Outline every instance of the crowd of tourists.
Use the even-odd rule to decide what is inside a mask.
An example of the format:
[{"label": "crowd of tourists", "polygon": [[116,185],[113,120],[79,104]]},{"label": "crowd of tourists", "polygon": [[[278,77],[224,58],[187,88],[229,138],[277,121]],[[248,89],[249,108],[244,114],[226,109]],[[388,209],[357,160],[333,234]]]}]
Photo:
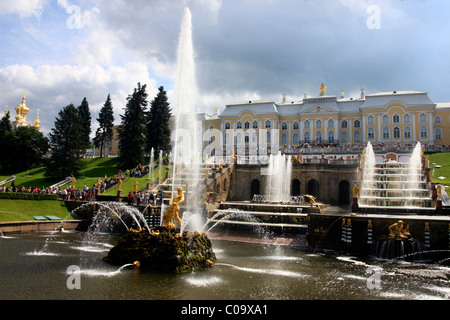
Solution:
[{"label": "crowd of tourists", "polygon": [[150,204],[151,205],[157,205],[161,204],[162,198],[162,193],[150,192],[149,191],[145,192],[132,192],[130,191],[127,196],[127,203],[130,205],[139,205],[146,206]]},{"label": "crowd of tourists", "polygon": [[[142,166],[140,163],[135,170],[125,170],[127,171],[118,170],[117,175],[108,178],[106,174],[103,179],[99,178],[92,186],[85,185],[81,188],[75,188],[76,179],[74,177],[70,182],[70,178],[67,178],[66,187],[61,186],[35,187],[16,186],[13,180],[10,186],[0,186],[0,192],[47,194],[57,194],[60,200],[68,200],[91,201],[95,200],[98,195],[115,186],[121,181],[125,180],[128,178],[139,178],[147,174],[149,170],[148,166]],[[133,195],[133,199],[132,204],[137,204],[144,203],[148,204],[153,203],[155,196],[145,196],[139,193],[139,195]]]}]

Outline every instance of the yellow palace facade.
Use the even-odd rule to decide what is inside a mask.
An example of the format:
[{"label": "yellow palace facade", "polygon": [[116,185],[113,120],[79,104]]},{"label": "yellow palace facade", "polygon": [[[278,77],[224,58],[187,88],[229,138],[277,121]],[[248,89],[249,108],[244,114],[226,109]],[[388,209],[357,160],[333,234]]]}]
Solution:
[{"label": "yellow palace facade", "polygon": [[[223,135],[223,143],[246,144],[260,144],[262,140],[270,146],[276,138],[279,146],[294,147],[306,144],[313,145],[363,145],[369,141],[373,144],[395,145],[412,144],[419,140],[422,144],[429,144],[450,145],[450,103],[433,103],[426,92],[414,91],[399,91],[383,92],[366,95],[363,88],[359,97],[346,98],[342,91],[340,97],[327,95],[326,86],[322,84],[319,95],[312,97],[305,96],[301,101],[287,101],[284,95],[281,103],[276,103],[272,101],[249,101],[227,105],[223,111],[213,116],[204,116],[204,130],[218,129]],[[274,130],[277,134],[273,135]]]}]

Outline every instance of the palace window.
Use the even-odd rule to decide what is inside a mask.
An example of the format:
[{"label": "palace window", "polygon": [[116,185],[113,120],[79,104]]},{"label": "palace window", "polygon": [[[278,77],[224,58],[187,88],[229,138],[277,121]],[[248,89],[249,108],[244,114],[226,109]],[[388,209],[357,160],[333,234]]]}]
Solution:
[{"label": "palace window", "polygon": [[435,140],[442,140],[442,129],[440,128],[436,128],[435,131]]},{"label": "palace window", "polygon": [[242,123],[240,122],[238,122],[236,128],[238,129],[242,129]]},{"label": "palace window", "polygon": [[437,123],[441,123],[441,117],[440,116],[436,116],[435,119],[435,121],[433,122]]},{"label": "palace window", "polygon": [[316,123],[316,128],[322,128],[322,121],[321,120],[317,120]]},{"label": "palace window", "polygon": [[368,130],[368,139],[375,139],[375,131],[373,127],[370,127]]},{"label": "palace window", "polygon": [[360,128],[361,126],[361,124],[360,119],[359,121],[358,119],[354,121],[354,128]]},{"label": "palace window", "polygon": [[271,128],[271,124],[270,120],[267,120],[265,123],[265,128]]},{"label": "palace window", "polygon": [[244,137],[246,145],[247,144],[249,143],[249,135],[247,132]]},{"label": "palace window", "polygon": [[247,129],[251,128],[250,127],[250,122],[248,121],[247,120],[244,124],[244,128]]},{"label": "palace window", "polygon": [[310,127],[310,122],[311,121],[307,120],[305,122],[305,128],[309,129]]},{"label": "palace window", "polygon": [[328,142],[329,144],[333,144],[334,142],[334,132],[332,131],[331,130],[328,134]]},{"label": "palace window", "polygon": [[405,114],[403,117],[403,122],[406,123],[410,123],[411,121],[411,116],[409,114]]},{"label": "palace window", "polygon": [[333,126],[334,128],[334,121],[335,120],[332,119],[328,120],[328,127],[332,128]]},{"label": "palace window", "polygon": [[343,133],[342,131],[341,138],[341,142],[344,143],[348,142],[348,135],[346,131],[344,131]]},{"label": "palace window", "polygon": [[390,138],[390,134],[389,129],[388,127],[384,127],[383,130],[383,139],[388,139]]},{"label": "palace window", "polygon": [[299,128],[299,123],[295,122],[293,125],[293,129],[296,130],[300,129]]},{"label": "palace window", "polygon": [[271,143],[271,133],[269,130],[266,134],[267,139],[267,143]]},{"label": "palace window", "polygon": [[428,132],[426,131],[428,131],[426,126],[422,126],[420,129],[420,137],[423,138],[427,138],[428,136]]},{"label": "palace window", "polygon": [[287,123],[283,123],[282,126],[282,130],[287,130],[288,128],[288,127]]},{"label": "palace window", "polygon": [[427,115],[425,114],[421,114],[419,118],[419,122],[422,123],[426,123],[427,121]]},{"label": "palace window", "polygon": [[293,144],[298,144],[299,142],[299,136],[296,132],[293,136]]},{"label": "palace window", "polygon": [[368,124],[374,124],[375,123],[375,119],[374,116],[369,116],[367,119]]},{"label": "palace window", "polygon": [[404,130],[404,138],[406,139],[410,139],[411,137],[411,128],[409,127],[405,127]]},{"label": "palace window", "polygon": [[389,124],[389,116],[388,115],[384,115],[382,118],[382,123],[385,124]]},{"label": "palace window", "polygon": [[347,120],[343,120],[341,123],[341,128],[348,128],[348,121]]},{"label": "palace window", "polygon": [[258,128],[258,123],[259,122],[255,121],[253,123],[253,128],[256,129]]},{"label": "palace window", "polygon": [[400,139],[400,129],[399,127],[395,127],[393,132],[394,138],[395,139]]},{"label": "palace window", "polygon": [[319,130],[317,133],[316,131],[316,144],[322,144],[322,134]]},{"label": "palace window", "polygon": [[361,140],[361,136],[360,131],[355,131],[354,134],[354,142],[360,142]]},{"label": "palace window", "polygon": [[242,142],[242,138],[241,133],[238,133],[236,136],[236,144],[238,144]]},{"label": "palace window", "polygon": [[396,115],[393,115],[393,123],[400,123],[400,116],[398,114],[394,114]]},{"label": "palace window", "polygon": [[309,144],[310,142],[310,134],[309,132],[305,132],[304,138],[304,142]]},{"label": "palace window", "polygon": [[229,122],[228,122],[226,123],[225,124],[225,129],[227,130],[231,129],[231,126]]},{"label": "palace window", "polygon": [[287,144],[287,135],[286,134],[282,134],[281,141],[282,144]]}]

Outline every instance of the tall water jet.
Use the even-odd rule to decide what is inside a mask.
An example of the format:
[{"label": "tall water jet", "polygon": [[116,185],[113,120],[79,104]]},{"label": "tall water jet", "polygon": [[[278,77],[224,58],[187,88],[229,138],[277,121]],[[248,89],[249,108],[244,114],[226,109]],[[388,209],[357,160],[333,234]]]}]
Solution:
[{"label": "tall water jet", "polygon": [[368,142],[366,147],[364,150],[362,157],[361,170],[362,168],[362,176],[360,194],[359,201],[359,205],[366,204],[363,203],[371,193],[374,185],[374,177],[376,161],[375,154],[372,146],[370,142]]},{"label": "tall water jet", "polygon": [[265,194],[267,197],[269,202],[289,202],[290,198],[290,189],[292,170],[292,163],[290,155],[282,155],[280,151],[276,156],[270,155],[268,168],[267,169],[267,181],[265,185]]},{"label": "tall water jet", "polygon": [[422,152],[423,154],[421,143],[417,142],[412,154],[408,163],[408,183],[407,187],[408,191],[408,197],[411,199],[408,199],[407,204],[410,206],[414,204],[413,200],[416,194],[420,193],[420,184],[422,180],[423,176],[422,165]]},{"label": "tall water jet", "polygon": [[202,160],[202,129],[201,122],[196,111],[196,103],[198,96],[195,73],[194,52],[192,38],[192,32],[191,15],[190,10],[186,8],[184,14],[179,40],[178,51],[178,70],[177,77],[175,81],[175,118],[176,120],[175,129],[172,134],[173,160],[172,189],[172,196],[176,193],[177,188],[181,186],[185,192],[185,205],[187,210],[196,212],[200,197],[199,191],[200,175],[200,167]]}]

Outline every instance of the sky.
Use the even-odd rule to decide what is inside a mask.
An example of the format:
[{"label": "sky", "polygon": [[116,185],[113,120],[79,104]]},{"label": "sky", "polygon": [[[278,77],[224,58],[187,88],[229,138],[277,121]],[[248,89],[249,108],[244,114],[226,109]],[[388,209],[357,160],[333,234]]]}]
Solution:
[{"label": "sky", "polygon": [[55,118],[61,109],[72,102],[77,107],[86,96],[91,108],[93,134],[97,126],[98,113],[109,93],[112,99],[117,125],[128,97],[139,82],[147,85],[150,102],[155,96],[159,87],[164,86],[171,102],[173,97],[178,41],[183,14],[187,6],[191,10],[199,109],[213,115],[216,108],[223,110],[227,104],[251,100],[268,100],[280,102],[284,93],[289,101],[300,101],[304,94],[317,97],[322,81],[328,87],[327,94],[339,96],[343,90],[346,97],[358,97],[362,88],[369,94],[386,91],[415,90],[428,92],[432,102],[450,102],[450,1],[446,0],[150,0],[0,0],[0,115],[6,104],[14,119],[14,108],[20,104],[25,89],[27,105],[31,110],[26,120],[33,122],[38,108],[43,133],[47,134],[54,125]]}]

